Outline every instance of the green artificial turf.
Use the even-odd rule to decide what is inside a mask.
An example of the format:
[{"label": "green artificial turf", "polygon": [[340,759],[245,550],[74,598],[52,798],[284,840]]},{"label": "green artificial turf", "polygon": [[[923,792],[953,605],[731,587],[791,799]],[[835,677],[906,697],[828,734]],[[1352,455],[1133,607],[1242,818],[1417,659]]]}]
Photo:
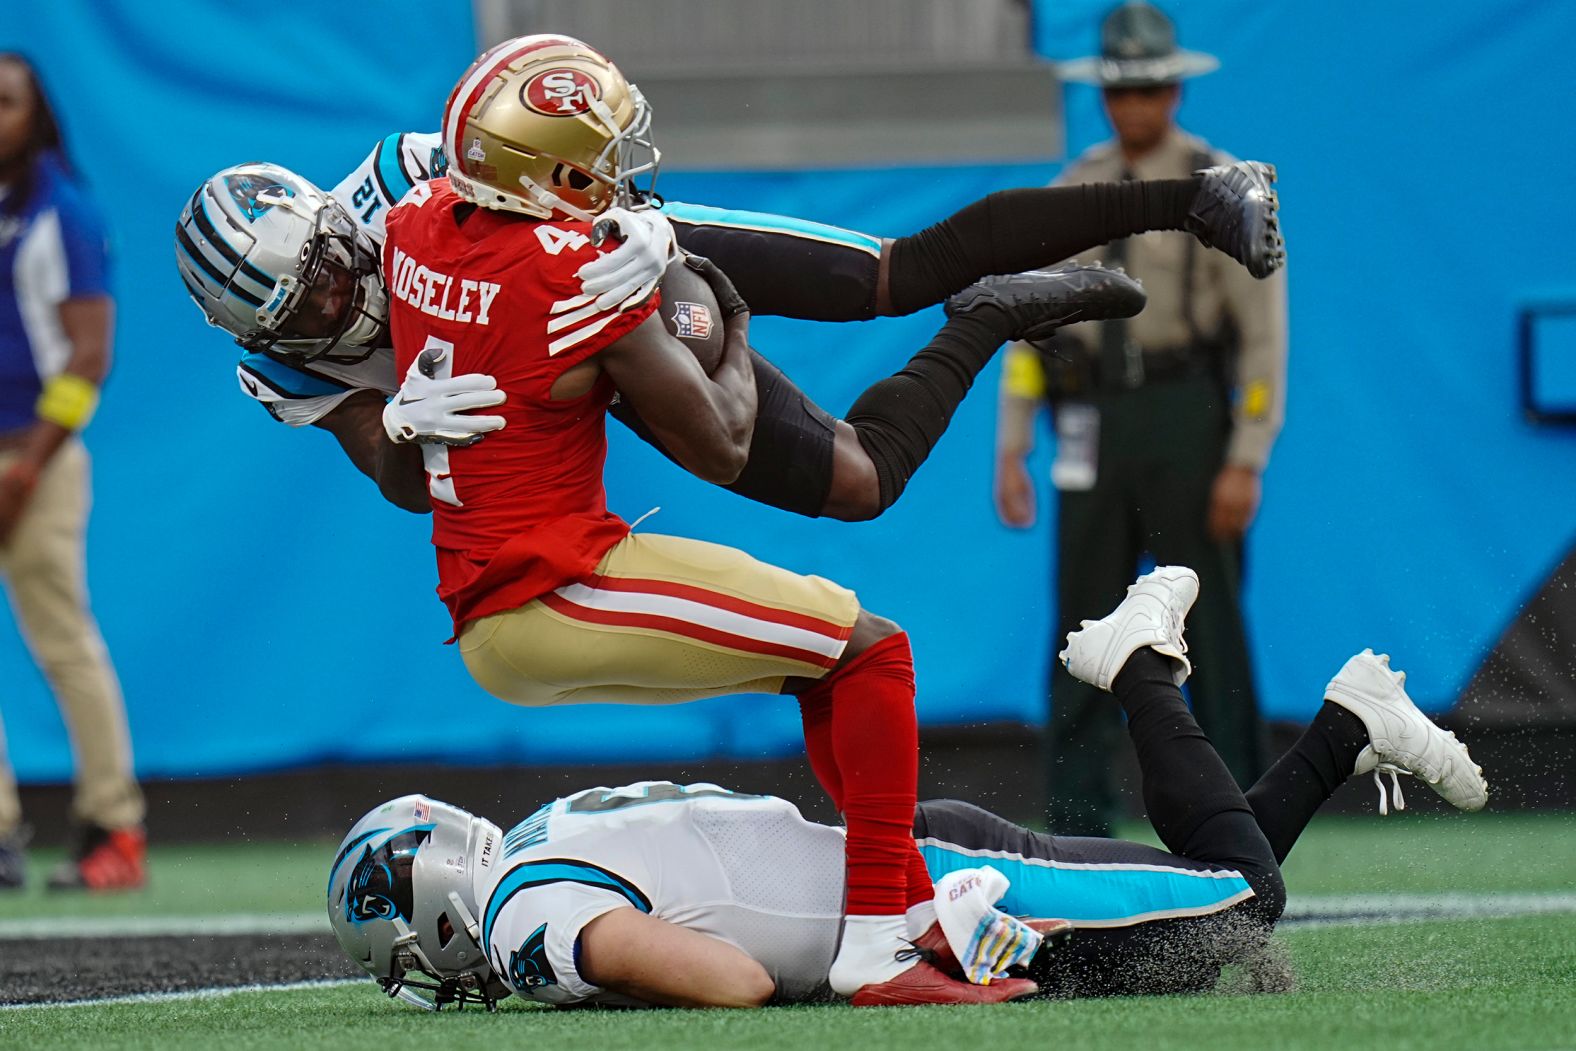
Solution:
[{"label": "green artificial turf", "polygon": [[[1560,891],[1576,894],[1576,818],[1565,814],[1453,814],[1341,816],[1315,820],[1289,858],[1284,872],[1292,895]],[[322,910],[324,881],[336,844],[327,840],[288,844],[242,842],[234,845],[152,846],[148,889],[133,895],[52,894],[42,890],[42,878],[59,853],[39,851],[33,855],[31,886],[22,892],[0,893],[0,920],[53,916],[130,916],[246,914],[317,914]],[[1146,825],[1133,824],[1122,831],[1131,838],[1154,841]]]},{"label": "green artificial turf", "polygon": [[[1206,996],[1023,1004],[1002,1007],[857,1010],[839,1006],[782,1008],[758,1012],[553,1012],[513,1002],[495,1017],[474,1011],[428,1016],[382,998],[371,983],[133,1003],[0,1009],[0,1048],[364,1048],[384,1051],[402,1041],[490,1041],[500,1046],[653,1051],[698,1049],[912,1051],[917,1048],[1060,1051],[1088,1048],[1207,1051],[1242,1049],[1576,1049],[1576,912],[1539,916],[1287,929],[1283,934],[1299,984],[1291,994],[1251,995],[1224,989]],[[1314,823],[1286,866],[1292,900],[1343,895],[1576,894],[1576,819],[1567,814],[1338,816]],[[0,921],[43,916],[320,914],[323,882],[334,844],[155,847],[150,888],[144,894],[113,897],[47,894],[38,890],[0,896]],[[40,855],[35,874],[51,860]]]},{"label": "green artificial turf", "polygon": [[148,887],[136,893],[102,895],[74,892],[48,892],[42,886],[50,868],[61,856],[59,851],[34,851],[29,858],[30,878],[25,890],[0,893],[0,926],[7,920],[47,917],[93,917],[246,914],[322,914],[327,873],[336,844],[318,841],[301,844],[266,844],[151,846]]},{"label": "green artificial turf", "polygon": [[1145,1051],[1348,1048],[1436,1051],[1440,1048],[1551,1049],[1576,1046],[1576,915],[1554,917],[1328,928],[1292,932],[1285,936],[1300,981],[1296,992],[1275,995],[1222,992],[1201,996],[1019,1004],[1000,1007],[860,1010],[841,1006],[777,1008],[754,1012],[557,1012],[515,1004],[493,1016],[471,1011],[430,1016],[384,1000],[369,984],[303,990],[240,993],[208,999],[85,1007],[33,1008],[0,1012],[0,1047],[210,1049],[283,1048],[381,1051],[401,1043],[448,1047],[472,1040],[500,1046],[646,1051],[740,1048],[767,1051],[855,1047],[862,1051],[912,1051],[917,1048],[1059,1049],[1141,1048]]}]

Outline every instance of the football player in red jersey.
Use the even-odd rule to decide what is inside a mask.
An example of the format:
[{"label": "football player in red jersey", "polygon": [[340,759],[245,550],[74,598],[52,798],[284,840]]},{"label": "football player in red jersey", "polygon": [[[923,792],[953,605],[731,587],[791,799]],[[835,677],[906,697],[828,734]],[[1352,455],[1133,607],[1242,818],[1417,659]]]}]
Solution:
[{"label": "football player in red jersey", "polygon": [[[476,446],[427,448],[441,596],[449,607],[465,664],[477,683],[503,699],[530,706],[583,702],[661,704],[736,693],[789,692],[800,700],[811,766],[847,821],[847,917],[830,984],[858,1002],[996,1002],[1033,992],[1032,983],[973,986],[908,957],[906,910],[930,900],[932,885],[908,830],[916,796],[917,750],[913,667],[907,637],[896,624],[862,610],[853,593],[825,579],[791,573],[719,545],[633,532],[604,505],[605,415],[615,389],[632,404],[672,456],[698,476],[721,483],[737,478],[748,457],[757,399],[744,304],[714,271],[725,336],[721,359],[709,376],[656,315],[657,299],[607,308],[582,293],[576,271],[595,255],[593,218],[629,193],[630,180],[655,162],[639,163],[650,115],[643,100],[606,58],[575,40],[539,36],[508,42],[478,58],[451,95],[443,126],[453,181],[420,185],[390,216],[383,260],[397,368],[491,374],[504,394],[504,427]],[[961,308],[960,320],[1000,309],[983,296]]]},{"label": "football player in red jersey", "polygon": [[[389,135],[328,194],[278,165],[250,163],[218,172],[190,198],[177,225],[177,261],[184,283],[210,322],[231,332],[245,350],[237,369],[240,388],[284,424],[328,429],[392,502],[411,511],[430,509],[419,454],[404,442],[479,440],[502,420],[470,412],[497,397],[492,378],[471,374],[440,382],[409,374],[402,389],[387,342],[387,302],[378,261],[387,213],[417,181],[444,174],[440,133]],[[1268,166],[1240,161],[1177,179],[997,191],[923,230],[894,240],[788,217],[675,203],[608,210],[599,217],[616,224],[626,243],[581,267],[581,290],[607,308],[649,293],[670,262],[675,247],[712,258],[758,314],[841,321],[907,313],[961,292],[987,275],[1016,273],[1146,229],[1185,229],[1260,274],[1278,267],[1283,256]],[[952,412],[1000,341],[1021,337],[1029,317],[1014,317],[1025,300],[1043,322],[1051,299],[1061,303],[1066,321],[1109,317],[1137,308],[1135,285],[1100,269],[1074,267],[1017,281],[989,280],[999,309],[947,326],[897,373],[877,381],[838,420],[818,406],[772,363],[752,351],[759,402],[750,460],[728,489],[749,499],[800,514],[858,520],[876,517],[895,501],[948,425]],[[649,443],[661,444],[626,403],[616,402],[613,414]],[[247,192],[266,195],[266,207],[246,203]]]},{"label": "football player in red jersey", "polygon": [[[392,502],[413,512],[429,510],[420,457],[401,442],[476,440],[497,426],[500,418],[468,411],[492,404],[493,379],[475,374],[434,383],[411,374],[397,406],[384,405],[402,387],[386,345],[386,298],[376,263],[387,213],[417,181],[443,174],[442,134],[389,134],[329,195],[279,165],[245,164],[219,172],[194,193],[177,224],[177,262],[188,289],[210,322],[231,332],[246,351],[237,369],[241,388],[284,424],[328,429]],[[674,203],[608,210],[629,240],[581,268],[581,291],[607,307],[648,292],[661,276],[675,246],[710,257],[724,270],[756,313],[841,322],[911,312],[960,292],[984,276],[1041,267],[1103,243],[1152,229],[1184,229],[1261,277],[1279,267],[1284,257],[1269,166],[1238,161],[1195,173],[1189,178],[996,191],[921,231],[894,240],[783,216]],[[1060,298],[1067,320],[1092,320],[1132,308],[1133,286],[1102,271],[1077,268],[1020,282],[991,282],[998,309],[946,327],[900,371],[871,385],[838,420],[820,408],[764,357],[753,355],[759,403],[750,460],[728,489],[752,500],[809,516],[856,520],[876,517],[895,501],[949,423],[952,412],[999,342],[1024,334],[1012,307],[1033,297]],[[270,193],[290,206],[253,211],[236,197],[240,185]],[[615,403],[614,414],[650,443],[661,444],[626,403]],[[330,287],[344,277],[354,296]],[[277,287],[254,281],[277,274]]]}]

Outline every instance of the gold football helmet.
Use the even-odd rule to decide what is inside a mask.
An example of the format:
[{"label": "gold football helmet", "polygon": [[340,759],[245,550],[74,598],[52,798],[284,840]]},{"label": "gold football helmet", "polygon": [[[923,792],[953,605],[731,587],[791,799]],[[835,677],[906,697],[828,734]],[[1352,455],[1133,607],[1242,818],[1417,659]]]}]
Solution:
[{"label": "gold football helmet", "polygon": [[482,207],[518,212],[538,218],[566,216],[587,221],[609,207],[639,203],[631,182],[638,176],[656,171],[661,156],[649,139],[651,112],[644,98],[607,58],[582,42],[565,36],[533,35],[507,41],[482,54],[459,80],[446,105],[442,133],[451,182],[458,195]]}]

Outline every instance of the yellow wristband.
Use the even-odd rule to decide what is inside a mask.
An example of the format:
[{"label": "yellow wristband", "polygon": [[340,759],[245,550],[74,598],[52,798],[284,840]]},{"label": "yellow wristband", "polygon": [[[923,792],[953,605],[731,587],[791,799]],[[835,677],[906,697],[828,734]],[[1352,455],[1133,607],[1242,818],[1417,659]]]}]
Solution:
[{"label": "yellow wristband", "polygon": [[71,431],[81,430],[91,420],[99,401],[99,389],[95,384],[75,374],[61,373],[47,380],[35,405],[35,413],[38,418],[54,423]]},{"label": "yellow wristband", "polygon": [[1040,399],[1046,395],[1046,378],[1038,354],[1033,348],[1021,343],[1009,346],[1004,357],[1003,389],[1010,396],[1028,399]]}]

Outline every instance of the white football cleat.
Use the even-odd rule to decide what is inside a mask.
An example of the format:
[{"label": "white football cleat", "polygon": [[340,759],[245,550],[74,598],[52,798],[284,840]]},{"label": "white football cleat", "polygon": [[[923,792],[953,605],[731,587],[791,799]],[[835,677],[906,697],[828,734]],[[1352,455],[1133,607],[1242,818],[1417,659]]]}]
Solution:
[{"label": "white football cleat", "polygon": [[1081,621],[1081,629],[1067,634],[1067,646],[1058,657],[1072,676],[1109,693],[1113,682],[1135,650],[1147,646],[1173,660],[1173,680],[1179,688],[1192,672],[1183,635],[1185,616],[1198,596],[1198,575],[1188,567],[1157,567],[1128,587],[1126,597],[1111,614],[1097,621]]},{"label": "white football cleat", "polygon": [[1399,773],[1417,777],[1429,784],[1445,800],[1462,810],[1477,811],[1486,804],[1488,790],[1482,771],[1453,733],[1442,730],[1418,709],[1404,690],[1405,674],[1391,669],[1388,656],[1366,649],[1349,660],[1327,686],[1324,698],[1358,715],[1367,729],[1371,743],[1359,753],[1353,774],[1372,773],[1379,789],[1381,814],[1389,813],[1381,773],[1389,773],[1396,810],[1405,809],[1398,779]]}]

